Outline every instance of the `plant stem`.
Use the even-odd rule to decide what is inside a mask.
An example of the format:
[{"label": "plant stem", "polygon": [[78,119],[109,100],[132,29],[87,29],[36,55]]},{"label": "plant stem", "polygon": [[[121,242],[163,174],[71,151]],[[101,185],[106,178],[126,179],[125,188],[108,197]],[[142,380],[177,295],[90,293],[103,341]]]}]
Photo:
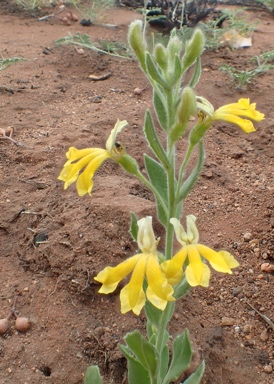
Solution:
[{"label": "plant stem", "polygon": [[158,329],[156,344],[156,348],[159,354],[160,355],[164,346],[163,344],[165,337],[165,333],[167,326],[168,323],[173,313],[175,306],[174,302],[168,302],[166,307],[161,316]]}]

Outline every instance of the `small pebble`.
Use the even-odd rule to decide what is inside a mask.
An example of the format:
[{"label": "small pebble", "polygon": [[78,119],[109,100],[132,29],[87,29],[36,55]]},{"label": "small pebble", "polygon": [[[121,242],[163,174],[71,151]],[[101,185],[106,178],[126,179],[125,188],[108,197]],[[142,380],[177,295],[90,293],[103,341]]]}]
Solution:
[{"label": "small pebble", "polygon": [[234,323],[234,319],[232,318],[227,317],[223,317],[221,320],[222,325],[225,326],[232,326]]},{"label": "small pebble", "polygon": [[250,232],[245,233],[243,236],[245,242],[246,240],[246,242],[251,240],[253,236],[252,235]]},{"label": "small pebble", "polygon": [[253,327],[251,324],[246,324],[245,326],[244,324],[243,331],[245,334],[248,334],[252,331]]},{"label": "small pebble", "polygon": [[260,340],[264,342],[266,342],[267,341],[269,337],[268,338],[268,334],[267,330],[265,330],[261,332],[260,336]]},{"label": "small pebble", "polygon": [[265,373],[269,373],[268,374],[272,373],[273,367],[272,369],[272,365],[265,365],[263,369]]}]

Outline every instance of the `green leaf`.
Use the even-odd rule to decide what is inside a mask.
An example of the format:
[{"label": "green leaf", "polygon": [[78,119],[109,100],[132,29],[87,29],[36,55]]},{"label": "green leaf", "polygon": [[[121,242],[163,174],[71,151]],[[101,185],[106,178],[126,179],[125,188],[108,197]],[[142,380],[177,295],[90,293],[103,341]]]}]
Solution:
[{"label": "green leaf", "polygon": [[147,300],[145,304],[145,311],[148,319],[150,323],[154,325],[157,329],[159,327],[161,316],[163,312],[157,308]]},{"label": "green leaf", "polygon": [[168,109],[164,98],[161,97],[160,92],[157,92],[154,88],[153,97],[153,102],[155,111],[159,122],[162,128],[166,131],[168,130]]},{"label": "green leaf", "polygon": [[146,154],[145,153],[144,157],[146,169],[148,173],[150,179],[153,185],[157,190],[160,195],[165,203],[169,202],[168,201],[167,176],[165,171],[162,165]]},{"label": "green leaf", "polygon": [[129,348],[123,345],[119,345],[120,348],[124,355],[127,359],[128,367],[128,383],[131,384],[141,384],[139,383],[146,384],[150,384],[150,380],[148,372],[132,355]]},{"label": "green leaf", "polygon": [[98,366],[89,366],[86,371],[84,379],[84,384],[102,384],[102,380]]},{"label": "green leaf", "polygon": [[164,377],[165,377],[168,369],[169,357],[169,350],[167,345],[165,345],[162,351],[161,356],[161,360],[160,375],[162,381]]},{"label": "green leaf", "polygon": [[181,63],[180,59],[176,53],[174,60],[174,67],[172,73],[169,73],[168,80],[169,78],[169,83],[172,87],[173,86],[181,79],[182,74],[182,70]]},{"label": "green leaf", "polygon": [[127,344],[131,351],[135,356],[138,362],[148,371],[151,382],[153,382],[157,376],[159,367],[159,358],[158,353],[154,346],[147,341],[143,335],[138,331],[136,330],[127,334],[124,338]]},{"label": "green leaf", "polygon": [[191,288],[191,287],[188,283],[186,279],[185,274],[183,278],[180,282],[174,289],[174,295],[173,295],[176,299],[177,300],[182,297],[186,295]]},{"label": "green leaf", "polygon": [[[150,179],[154,187],[158,192],[163,200],[163,204],[156,198],[157,207],[157,211],[158,217],[161,223],[165,226],[167,225],[167,216],[165,210],[167,206],[168,197],[167,196],[167,178],[166,173],[162,165],[147,155],[145,153],[144,157],[146,169],[148,173]],[[165,204],[165,206],[162,205]]]},{"label": "green leaf", "polygon": [[199,143],[199,155],[198,160],[195,167],[192,171],[188,177],[183,183],[179,193],[179,195],[177,199],[178,202],[186,198],[188,195],[190,191],[196,182],[198,178],[200,172],[202,168],[204,162],[205,154],[203,143],[201,140]]},{"label": "green leaf", "polygon": [[148,52],[146,52],[146,64],[147,72],[151,78],[153,80],[164,88],[169,90],[170,88],[170,86],[162,76],[160,68],[156,66],[150,53]]},{"label": "green leaf", "polygon": [[203,376],[204,371],[205,367],[205,365],[204,360],[199,366],[195,372],[185,381],[182,383],[180,384],[199,384]]},{"label": "green leaf", "polygon": [[196,60],[195,70],[194,71],[191,79],[189,83],[189,86],[193,88],[195,88],[195,87],[199,81],[201,75],[202,69],[201,63],[201,59],[199,56]]},{"label": "green leaf", "polygon": [[158,158],[163,164],[165,168],[169,168],[169,162],[167,156],[159,139],[156,133],[153,121],[151,114],[149,110],[147,110],[145,116],[144,126],[144,130],[145,136],[148,142],[150,147]]},{"label": "green leaf", "polygon": [[191,346],[189,338],[189,334],[188,330],[184,330],[183,334],[177,336],[173,342],[172,351],[172,358],[168,372],[164,379],[163,384],[167,384],[176,379],[189,367],[192,357],[193,352]]},{"label": "green leaf", "polygon": [[138,222],[136,214],[134,212],[130,212],[131,218],[130,228],[129,232],[133,239],[134,240],[137,242],[138,229],[137,220]]}]

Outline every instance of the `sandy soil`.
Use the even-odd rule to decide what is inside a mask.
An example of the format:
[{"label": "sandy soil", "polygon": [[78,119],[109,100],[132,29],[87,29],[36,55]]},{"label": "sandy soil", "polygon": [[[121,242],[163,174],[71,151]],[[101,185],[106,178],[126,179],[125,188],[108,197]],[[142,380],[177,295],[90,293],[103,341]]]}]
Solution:
[{"label": "sandy soil", "polygon": [[[57,21],[39,22],[37,18],[11,12],[6,1],[0,6],[1,55],[6,58],[16,56],[28,59],[0,72],[1,128],[14,127],[13,138],[24,146],[17,146],[7,140],[0,140],[0,172],[1,198],[0,237],[1,241],[0,266],[1,297],[0,318],[7,316],[16,296],[18,313],[31,319],[31,328],[24,334],[17,332],[11,319],[9,331],[0,338],[0,383],[63,384],[81,384],[86,367],[90,364],[99,364],[105,384],[125,382],[126,362],[117,346],[127,331],[137,328],[142,330],[145,326],[143,315],[120,315],[119,292],[105,297],[97,293],[99,286],[92,279],[105,265],[113,265],[134,254],[136,247],[128,233],[131,210],[138,214],[138,218],[151,213],[156,221],[152,195],[138,181],[124,174],[117,165],[108,162],[96,173],[93,197],[79,198],[73,186],[66,191],[57,179],[64,162],[66,149],[72,145],[78,148],[103,146],[117,118],[127,120],[129,125],[120,137],[128,152],[143,165],[143,152],[148,151],[142,132],[144,111],[151,106],[151,90],[136,62],[114,58],[87,50],[80,56],[73,46],[56,47],[53,41],[70,33],[88,33],[93,41],[104,39],[126,42],[128,23],[140,15],[127,9],[114,9],[106,22],[117,24],[119,28],[84,27],[77,23],[67,27]],[[274,384],[272,366],[274,362],[273,329],[247,303],[274,320],[273,288],[274,274],[261,272],[262,262],[274,263],[273,163],[274,153],[274,93],[273,71],[257,78],[245,92],[238,92],[224,73],[217,69],[224,62],[242,69],[251,57],[273,49],[273,16],[261,11],[247,12],[248,18],[259,21],[251,48],[234,51],[224,47],[217,52],[205,52],[203,56],[203,74],[196,93],[208,98],[216,107],[236,101],[241,97],[249,97],[267,117],[254,133],[247,136],[235,128],[224,123],[216,124],[206,138],[207,159],[201,178],[185,204],[184,212],[196,214],[203,243],[218,249],[226,249],[233,253],[242,265],[229,277],[213,273],[210,289],[195,289],[177,304],[177,310],[171,323],[171,332],[174,336],[188,326],[195,351],[195,362],[205,359],[207,368],[203,384]],[[108,72],[112,75],[104,81],[90,81],[89,74],[100,76]],[[154,228],[159,237],[163,232],[159,223]],[[144,90],[140,95],[133,94],[136,87]],[[183,139],[179,149],[186,148]]]}]

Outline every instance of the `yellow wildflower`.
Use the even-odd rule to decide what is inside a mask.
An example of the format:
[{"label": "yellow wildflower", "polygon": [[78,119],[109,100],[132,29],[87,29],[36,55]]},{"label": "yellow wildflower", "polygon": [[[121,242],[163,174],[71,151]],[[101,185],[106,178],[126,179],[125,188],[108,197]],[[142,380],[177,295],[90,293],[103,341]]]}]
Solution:
[{"label": "yellow wildflower", "polygon": [[188,262],[185,273],[188,283],[192,286],[200,285],[206,287],[209,285],[210,275],[210,269],[203,259],[207,260],[216,271],[224,273],[232,274],[231,269],[237,267],[239,264],[233,256],[229,252],[223,251],[217,252],[208,247],[198,243],[199,239],[199,234],[195,222],[197,218],[193,215],[188,215],[186,219],[187,223],[187,231],[185,231],[183,227],[177,219],[173,218],[170,221],[174,227],[177,240],[182,246],[181,250],[170,260],[166,261],[161,264],[161,268],[171,285],[177,284],[181,279],[183,274],[183,270],[182,268],[186,261]]},{"label": "yellow wildflower", "polygon": [[[208,101],[203,98],[199,97],[197,105],[205,118],[206,114],[208,117],[205,121],[206,123],[210,123],[217,120],[226,121],[238,125],[244,132],[249,133],[255,131],[255,127],[250,119],[258,122],[264,120],[264,114],[256,110],[256,103],[250,104],[250,98],[243,98],[239,99],[237,103],[228,104],[221,107],[215,111],[212,105]],[[248,119],[241,118],[246,116]]]},{"label": "yellow wildflower", "polygon": [[[60,180],[65,181],[64,189],[67,189],[70,185],[76,181],[76,187],[79,195],[82,196],[87,193],[91,194],[93,186],[93,176],[102,163],[109,158],[115,159],[120,157],[120,147],[116,142],[116,138],[118,134],[127,124],[127,122],[118,120],[111,132],[111,133],[106,143],[106,149],[98,148],[88,148],[79,150],[74,147],[70,147],[68,152],[66,154],[67,160],[58,178]],[[82,173],[79,172],[83,169]]]},{"label": "yellow wildflower", "polygon": [[[115,267],[107,267],[97,275],[94,279],[103,284],[98,292],[106,294],[113,292],[116,288],[119,282],[130,273],[133,272],[128,284],[120,291],[121,312],[125,313],[131,310],[138,316],[141,310],[145,304],[146,298],[156,307],[161,310],[164,310],[168,301],[175,301],[173,295],[173,288],[167,281],[161,270],[158,260],[157,251],[156,251],[158,242],[155,238],[152,226],[152,217],[147,217],[138,221],[138,231],[137,242],[141,253],[127,259]],[[147,281],[146,293],[143,289],[143,285],[145,276]]]}]

